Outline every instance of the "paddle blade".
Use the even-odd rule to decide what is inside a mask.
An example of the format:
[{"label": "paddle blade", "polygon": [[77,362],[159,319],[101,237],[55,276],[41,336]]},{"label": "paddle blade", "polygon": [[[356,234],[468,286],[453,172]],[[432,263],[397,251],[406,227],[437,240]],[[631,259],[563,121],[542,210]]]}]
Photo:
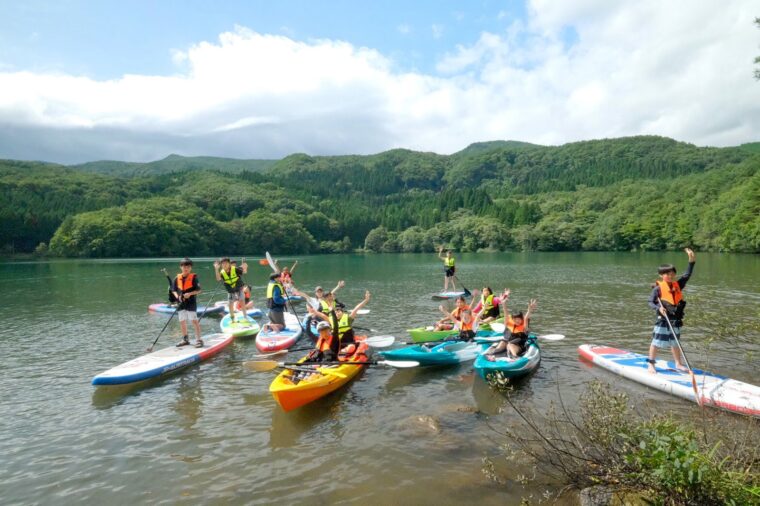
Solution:
[{"label": "paddle blade", "polygon": [[700,407],[703,407],[703,403],[702,398],[699,394],[697,385],[696,378],[692,370],[690,369],[689,371],[692,383],[693,389],[695,394],[695,398],[697,402]]},{"label": "paddle blade", "polygon": [[395,337],[388,335],[386,336],[376,336],[370,337],[365,340],[365,343],[372,347],[377,348],[383,348],[388,347],[393,345],[395,341]]},{"label": "paddle blade", "polygon": [[502,335],[497,335],[499,336],[480,336],[475,338],[475,342],[480,343],[493,343],[502,340]]},{"label": "paddle blade", "polygon": [[391,367],[400,368],[412,368],[416,367],[420,365],[420,363],[416,361],[392,361],[382,360],[375,363],[381,365],[386,365]]},{"label": "paddle blade", "polygon": [[538,337],[543,340],[556,341],[557,341],[561,340],[565,338],[565,336],[561,334],[549,334],[545,335],[539,335]]},{"label": "paddle blade", "polygon": [[270,353],[254,355],[254,358],[265,358],[286,354],[290,351],[287,349],[283,349],[281,350],[275,351]]},{"label": "paddle blade", "polygon": [[283,362],[271,361],[264,360],[262,361],[249,361],[243,362],[243,366],[244,366],[250,370],[257,372],[269,371],[279,367],[283,366]]},{"label": "paddle blade", "polygon": [[370,310],[368,309],[359,309],[358,311],[357,309],[357,314],[360,315],[365,315],[370,313]]},{"label": "paddle blade", "polygon": [[505,329],[505,324],[499,322],[495,322],[490,324],[492,330],[497,332],[501,332],[503,333]]},{"label": "paddle blade", "polygon": [[464,289],[464,296],[466,297],[470,297],[472,294],[468,289],[463,287]]}]

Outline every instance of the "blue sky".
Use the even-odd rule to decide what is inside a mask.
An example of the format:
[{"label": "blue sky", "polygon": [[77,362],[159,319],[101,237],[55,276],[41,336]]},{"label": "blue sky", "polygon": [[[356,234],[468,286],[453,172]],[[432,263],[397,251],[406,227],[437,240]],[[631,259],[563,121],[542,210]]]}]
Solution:
[{"label": "blue sky", "polygon": [[700,145],[727,146],[758,140],[760,129],[760,82],[753,79],[754,59],[760,52],[760,32],[753,22],[758,13],[756,0],[725,0],[717,10],[713,0],[579,0],[363,2],[252,1],[224,2],[176,1],[0,1],[0,158],[29,159],[74,163],[100,159],[150,161],[172,154],[225,156],[240,158],[278,158],[296,152],[318,155],[375,153],[396,147],[450,154],[478,141],[509,139],[551,145],[588,139],[657,134]]},{"label": "blue sky", "polygon": [[14,69],[53,70],[81,74],[100,79],[114,79],[126,74],[166,74],[174,71],[170,49],[183,49],[201,40],[214,40],[221,33],[240,25],[261,33],[279,34],[303,40],[328,38],[347,41],[355,45],[374,48],[393,59],[400,69],[435,72],[435,60],[460,44],[473,44],[483,31],[501,31],[513,21],[525,18],[525,4],[518,1],[390,1],[374,2],[338,1],[233,1],[221,2],[187,1],[94,1],[70,0],[25,2],[3,1],[0,19],[0,61]]}]

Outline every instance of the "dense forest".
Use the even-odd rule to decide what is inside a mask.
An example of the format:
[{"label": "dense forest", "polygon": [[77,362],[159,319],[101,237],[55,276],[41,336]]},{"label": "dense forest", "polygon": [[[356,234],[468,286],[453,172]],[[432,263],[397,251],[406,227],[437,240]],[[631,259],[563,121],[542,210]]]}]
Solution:
[{"label": "dense forest", "polygon": [[38,162],[0,161],[0,214],[4,224],[0,233],[0,247],[3,253],[34,252],[59,256],[92,257],[215,255],[230,252],[330,253],[356,250],[421,252],[445,245],[460,251],[497,250],[665,250],[688,246],[711,251],[760,252],[760,143],[728,148],[702,148],[661,137],[643,136],[579,142],[553,147],[510,141],[480,142],[449,156],[398,149],[374,155],[313,157],[297,153],[278,161],[176,156],[145,164],[107,161],[68,167]]}]

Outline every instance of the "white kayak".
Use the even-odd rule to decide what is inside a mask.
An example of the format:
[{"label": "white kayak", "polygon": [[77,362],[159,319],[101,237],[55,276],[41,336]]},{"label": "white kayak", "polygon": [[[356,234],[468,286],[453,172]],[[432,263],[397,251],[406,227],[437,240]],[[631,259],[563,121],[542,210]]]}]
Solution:
[{"label": "white kayak", "polygon": [[[578,352],[584,358],[600,366],[624,377],[678,397],[697,402],[690,375],[675,369],[675,363],[657,359],[655,366],[657,374],[650,374],[647,369],[647,356],[611,347],[585,344],[578,347]],[[698,393],[703,405],[710,406],[760,418],[760,387],[693,368],[696,380]]]},{"label": "white kayak", "polygon": [[149,353],[124,363],[95,376],[92,381],[92,385],[117,385],[137,382],[171,373],[194,364],[201,362],[216,355],[233,342],[235,336],[223,333],[206,335],[202,337],[204,344],[203,348],[196,348],[192,344],[180,347],[172,346]]},{"label": "white kayak", "polygon": [[239,337],[254,336],[259,332],[260,328],[259,324],[251,318],[245,317],[240,311],[235,313],[236,320],[233,322],[229,314],[223,317],[220,323],[220,328],[223,333],[231,334],[235,337]]}]

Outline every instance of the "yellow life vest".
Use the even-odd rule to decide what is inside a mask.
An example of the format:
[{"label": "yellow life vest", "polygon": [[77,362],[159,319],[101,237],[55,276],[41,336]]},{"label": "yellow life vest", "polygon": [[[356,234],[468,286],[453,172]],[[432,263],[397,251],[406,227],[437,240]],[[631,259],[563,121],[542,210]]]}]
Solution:
[{"label": "yellow life vest", "polygon": [[444,265],[449,268],[456,266],[455,265],[455,261],[454,257],[446,257],[448,258],[444,258]]},{"label": "yellow life vest", "polygon": [[494,295],[492,294],[487,297],[488,298],[482,299],[482,311],[487,312],[493,309],[494,308],[493,301]]},{"label": "yellow life vest", "polygon": [[224,283],[232,287],[236,286],[240,275],[237,274],[237,270],[235,266],[231,266],[231,269],[229,274],[223,269],[221,269],[220,274],[222,278]]}]

